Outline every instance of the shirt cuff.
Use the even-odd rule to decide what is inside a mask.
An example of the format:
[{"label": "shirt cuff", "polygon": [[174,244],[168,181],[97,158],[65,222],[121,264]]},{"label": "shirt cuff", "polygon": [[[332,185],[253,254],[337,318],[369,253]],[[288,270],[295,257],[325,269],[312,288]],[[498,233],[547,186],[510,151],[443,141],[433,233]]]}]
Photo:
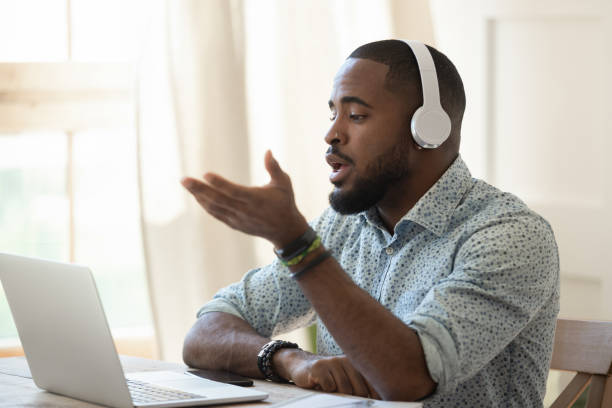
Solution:
[{"label": "shirt cuff", "polygon": [[434,341],[425,333],[421,332],[417,332],[424,352],[426,363],[430,376],[435,383],[439,384],[443,373],[442,361],[438,350],[434,344]]},{"label": "shirt cuff", "polygon": [[203,315],[207,313],[214,312],[222,312],[231,314],[241,319],[245,320],[240,313],[236,307],[231,303],[219,298],[216,298],[207,303],[199,309],[196,316],[199,318]]},{"label": "shirt cuff", "polygon": [[416,315],[406,324],[418,333],[424,353],[427,367],[432,380],[437,383],[436,393],[441,393],[454,390],[457,384],[457,379],[459,367],[458,362],[458,357],[454,341],[445,327],[435,320],[424,316]]}]

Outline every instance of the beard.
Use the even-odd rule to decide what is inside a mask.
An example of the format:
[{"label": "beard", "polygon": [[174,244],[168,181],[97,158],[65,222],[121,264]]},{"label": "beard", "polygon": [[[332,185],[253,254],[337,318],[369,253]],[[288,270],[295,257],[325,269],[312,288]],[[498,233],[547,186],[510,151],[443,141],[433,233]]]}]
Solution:
[{"label": "beard", "polygon": [[337,212],[341,214],[354,214],[367,210],[383,199],[389,188],[392,188],[393,184],[410,174],[407,161],[408,159],[408,146],[402,143],[399,145],[395,146],[377,158],[374,162],[367,166],[364,175],[355,174],[355,179],[352,188],[342,192],[338,185],[329,195],[329,201],[332,208]]}]

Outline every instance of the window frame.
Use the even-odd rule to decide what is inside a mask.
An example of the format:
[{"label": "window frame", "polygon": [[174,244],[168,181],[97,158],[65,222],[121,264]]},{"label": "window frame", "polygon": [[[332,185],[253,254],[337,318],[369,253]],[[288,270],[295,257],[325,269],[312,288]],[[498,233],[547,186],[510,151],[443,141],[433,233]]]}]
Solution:
[{"label": "window frame", "polygon": [[[68,153],[66,194],[69,200],[70,213],[69,217],[70,263],[75,261],[74,252],[74,194],[72,189],[73,171],[72,137],[75,133],[90,129],[135,128],[135,64],[127,62],[68,62],[0,62],[0,138],[5,134],[44,130],[65,132],[68,141],[67,145]],[[154,358],[157,353],[156,341],[153,333],[132,332],[123,330],[113,336],[119,353],[143,357]],[[0,345],[0,357],[23,355],[23,351],[16,338],[14,343],[9,340]]]}]

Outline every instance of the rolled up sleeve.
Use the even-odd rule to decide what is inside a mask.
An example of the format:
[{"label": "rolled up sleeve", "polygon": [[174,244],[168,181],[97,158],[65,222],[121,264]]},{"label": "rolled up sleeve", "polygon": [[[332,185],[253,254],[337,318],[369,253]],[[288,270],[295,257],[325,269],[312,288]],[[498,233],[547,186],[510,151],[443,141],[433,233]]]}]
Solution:
[{"label": "rolled up sleeve", "polygon": [[499,220],[475,232],[458,248],[452,273],[441,280],[430,290],[406,323],[418,333],[422,344],[430,374],[438,384],[437,392],[452,391],[458,384],[474,375],[500,353],[528,324],[553,294],[558,283],[559,266],[557,248],[552,231],[546,222],[539,218],[531,217],[515,218],[506,220]]},{"label": "rolled up sleeve", "polygon": [[217,311],[229,313],[245,320],[262,336],[269,337],[309,325],[315,320],[315,313],[309,301],[305,298],[296,282],[291,278],[283,265],[276,261],[265,267],[251,270],[240,281],[222,289],[214,296],[213,300],[204,305],[198,312],[198,317],[210,312]]},{"label": "rolled up sleeve", "polygon": [[[304,295],[296,281],[291,277],[287,268],[277,259],[270,264],[264,267],[251,270],[238,282],[221,289],[210,302],[206,303],[197,313],[198,318],[209,312],[223,312],[232,314],[245,320],[261,335],[268,337],[273,336],[312,324],[316,319],[316,314],[310,303]],[[334,216],[331,209],[327,209],[324,213],[310,224],[325,242],[330,219]]]},{"label": "rolled up sleeve", "polygon": [[236,307],[222,298],[215,298],[209,302],[199,309],[196,316],[198,318],[207,313],[214,312],[222,312],[231,314],[244,320],[244,318]]}]

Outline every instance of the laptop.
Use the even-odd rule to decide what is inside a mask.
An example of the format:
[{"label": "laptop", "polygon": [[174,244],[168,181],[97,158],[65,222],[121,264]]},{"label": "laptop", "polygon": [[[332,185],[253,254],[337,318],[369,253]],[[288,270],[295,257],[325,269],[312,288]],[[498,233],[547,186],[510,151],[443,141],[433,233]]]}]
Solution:
[{"label": "laptop", "polygon": [[19,335],[34,382],[38,387],[54,393],[86,401],[117,408],[146,407],[175,407],[229,403],[262,400],[268,397],[266,393],[250,388],[245,388],[204,379],[183,371],[168,371],[146,372],[124,374],[91,271],[85,266],[55,262],[0,253],[0,277]]}]

